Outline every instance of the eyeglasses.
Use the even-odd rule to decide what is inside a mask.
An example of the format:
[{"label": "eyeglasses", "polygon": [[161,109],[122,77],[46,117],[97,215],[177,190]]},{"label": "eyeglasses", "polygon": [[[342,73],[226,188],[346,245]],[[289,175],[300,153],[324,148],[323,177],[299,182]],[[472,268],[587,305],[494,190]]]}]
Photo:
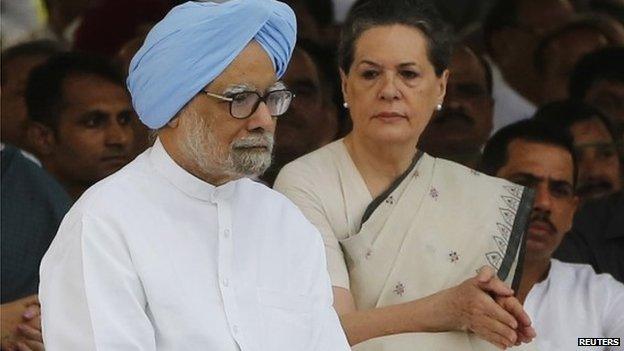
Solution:
[{"label": "eyeglasses", "polygon": [[261,101],[265,103],[271,116],[276,117],[283,115],[288,109],[292,100],[295,95],[290,91],[285,89],[281,89],[268,92],[263,98],[258,92],[252,91],[246,91],[233,94],[230,97],[216,94],[203,90],[204,93],[208,96],[229,102],[230,113],[234,118],[241,119],[247,118],[255,112]]}]

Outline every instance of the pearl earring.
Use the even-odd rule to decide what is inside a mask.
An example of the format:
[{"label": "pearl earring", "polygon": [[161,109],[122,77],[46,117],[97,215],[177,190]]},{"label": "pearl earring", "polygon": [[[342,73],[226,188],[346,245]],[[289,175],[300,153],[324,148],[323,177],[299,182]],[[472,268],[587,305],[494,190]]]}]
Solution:
[{"label": "pearl earring", "polygon": [[347,102],[344,102],[343,105],[344,108],[347,109],[349,108],[349,106]]},{"label": "pearl earring", "polygon": [[437,111],[441,111],[443,107],[441,103],[436,105],[436,109]]}]

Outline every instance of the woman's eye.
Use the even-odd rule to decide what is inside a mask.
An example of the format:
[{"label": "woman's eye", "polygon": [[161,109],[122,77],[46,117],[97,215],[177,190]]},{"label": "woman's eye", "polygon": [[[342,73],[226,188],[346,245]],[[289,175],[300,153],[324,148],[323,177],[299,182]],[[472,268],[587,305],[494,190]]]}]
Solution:
[{"label": "woman's eye", "polygon": [[365,79],[373,79],[378,76],[378,72],[373,70],[367,70],[362,73],[362,77]]},{"label": "woman's eye", "polygon": [[400,71],[401,76],[407,79],[414,79],[418,77],[419,75],[417,72],[409,70],[403,70],[405,71]]}]

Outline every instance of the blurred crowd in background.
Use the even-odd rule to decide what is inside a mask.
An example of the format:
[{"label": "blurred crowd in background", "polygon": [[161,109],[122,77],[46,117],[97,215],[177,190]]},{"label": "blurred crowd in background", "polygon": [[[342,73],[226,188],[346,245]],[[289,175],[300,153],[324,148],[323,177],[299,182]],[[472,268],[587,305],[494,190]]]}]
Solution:
[{"label": "blurred crowd in background", "polygon": [[[36,296],[39,264],[68,208],[87,188],[121,168],[151,145],[150,131],[136,118],[125,84],[128,67],[150,28],[181,0],[1,0],[1,31],[2,253],[2,321],[16,313],[37,329]],[[456,33],[445,102],[419,140],[422,151],[478,169],[484,148],[490,137],[502,128],[525,119],[535,118],[572,137],[577,171],[574,191],[582,200],[571,233],[567,235],[555,257],[592,264],[596,271],[611,273],[617,280],[624,281],[624,198],[621,191],[623,178],[624,96],[624,0],[524,0],[482,1],[436,0],[436,4]],[[297,14],[299,39],[283,82],[297,95],[286,115],[278,120],[273,165],[259,180],[271,186],[280,169],[286,164],[345,135],[351,128],[347,109],[343,105],[336,55],[341,26],[352,0],[286,0]],[[3,341],[12,326],[8,321],[2,324]]]}]

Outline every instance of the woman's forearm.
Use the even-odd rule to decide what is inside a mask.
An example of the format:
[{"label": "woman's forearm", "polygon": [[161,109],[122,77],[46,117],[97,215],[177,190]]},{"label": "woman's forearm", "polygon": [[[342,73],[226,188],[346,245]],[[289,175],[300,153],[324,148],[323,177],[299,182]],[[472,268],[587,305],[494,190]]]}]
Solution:
[{"label": "woman's forearm", "polygon": [[384,307],[360,311],[354,311],[341,315],[340,319],[348,339],[350,345],[354,345],[373,338],[402,333],[415,332],[431,332],[446,331],[444,325],[448,323],[441,319],[441,313],[436,313],[437,307],[440,302],[435,294],[423,298],[405,303]]}]

